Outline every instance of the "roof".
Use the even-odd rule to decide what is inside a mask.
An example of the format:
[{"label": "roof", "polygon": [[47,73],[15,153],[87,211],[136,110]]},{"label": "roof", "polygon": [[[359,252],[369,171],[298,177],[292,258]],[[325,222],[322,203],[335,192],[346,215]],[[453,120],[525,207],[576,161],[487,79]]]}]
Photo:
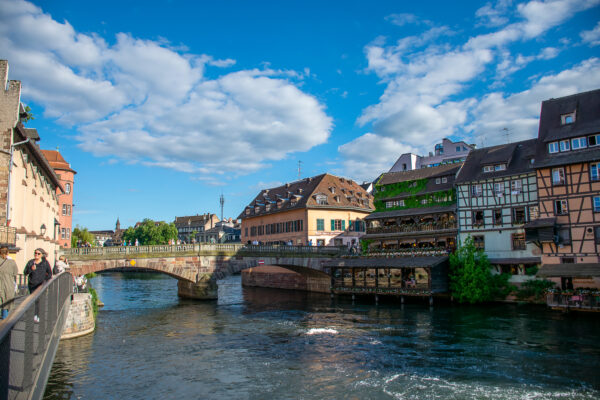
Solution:
[{"label": "roof", "polygon": [[427,267],[434,267],[448,261],[448,256],[430,256],[428,257],[404,257],[386,258],[382,257],[372,258],[353,258],[330,260],[323,263],[323,267],[381,267],[404,268]]},{"label": "roof", "polygon": [[405,209],[373,213],[366,217],[365,216],[365,220],[370,220],[382,218],[399,217],[405,216],[420,215],[430,214],[435,213],[452,212],[456,212],[456,206],[454,203],[453,205],[443,206],[429,207],[409,208]]},{"label": "roof", "polygon": [[451,175],[455,175],[462,165],[462,163],[456,163],[452,164],[446,164],[435,167],[424,168],[412,170],[396,172],[390,172],[383,174],[376,184],[378,185],[384,185],[401,182],[430,178],[446,176]]},{"label": "roof", "polygon": [[600,263],[567,263],[565,264],[544,264],[537,273],[537,276],[544,277],[600,277]]},{"label": "roof", "polygon": [[216,214],[205,213],[207,214],[197,215],[187,216],[175,217],[174,224],[177,225],[187,225],[189,220],[190,225],[204,224],[208,222],[213,218],[217,218]]},{"label": "roof", "polygon": [[[542,102],[538,136],[539,141],[536,146],[536,151],[534,168],[539,168],[551,166],[600,160],[600,152],[597,148],[584,150],[574,150],[562,153],[550,154],[548,148],[548,141],[574,138],[600,132],[600,89],[554,99],[550,99]],[[574,123],[562,124],[561,115],[575,113]]]},{"label": "roof", "polygon": [[[537,139],[531,139],[523,141],[472,150],[469,154],[456,179],[457,184],[496,178],[534,172],[531,161],[535,154]],[[506,164],[506,169],[501,171],[483,172],[483,167],[487,165],[495,165],[497,164]]]},{"label": "roof", "polygon": [[[355,181],[327,173],[288,183],[284,185],[263,190],[248,204],[243,212],[237,217],[242,219],[292,210],[308,208],[341,209],[349,209],[370,212],[374,209],[372,196]],[[317,197],[321,198],[322,204],[317,203]]]},{"label": "roof", "polygon": [[70,164],[66,162],[60,152],[55,150],[40,150],[54,170],[60,170],[69,171],[75,174],[77,173],[71,168]]},{"label": "roof", "polygon": [[524,227],[526,229],[532,229],[543,228],[552,227],[556,224],[556,220],[555,216],[550,218],[543,218],[534,220],[525,224]]},{"label": "roof", "polygon": [[37,144],[33,140],[30,136],[31,132],[28,132],[29,128],[26,128],[19,122],[15,128],[15,132],[24,140],[31,139],[24,144],[29,150],[45,172],[48,177],[52,183],[62,191],[65,192],[60,182],[60,180]]},{"label": "roof", "polygon": [[488,259],[491,264],[509,265],[516,264],[537,264],[541,262],[541,257],[517,257],[515,258],[490,258]]}]

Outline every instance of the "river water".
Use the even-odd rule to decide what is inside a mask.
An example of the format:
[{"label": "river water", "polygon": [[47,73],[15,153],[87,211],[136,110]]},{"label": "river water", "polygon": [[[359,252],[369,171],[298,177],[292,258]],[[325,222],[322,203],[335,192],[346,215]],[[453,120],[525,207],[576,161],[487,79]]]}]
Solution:
[{"label": "river water", "polygon": [[374,304],[367,299],[353,303],[348,299],[332,299],[327,295],[257,288],[242,288],[239,275],[220,282],[218,301],[196,302],[177,299],[177,281],[164,275],[144,273],[105,273],[91,280],[105,306],[99,313],[95,334],[60,342],[45,394],[46,399],[439,399],[600,399],[600,318],[596,315],[560,314],[541,307],[506,305],[476,306],[436,305],[431,310],[427,304]]}]

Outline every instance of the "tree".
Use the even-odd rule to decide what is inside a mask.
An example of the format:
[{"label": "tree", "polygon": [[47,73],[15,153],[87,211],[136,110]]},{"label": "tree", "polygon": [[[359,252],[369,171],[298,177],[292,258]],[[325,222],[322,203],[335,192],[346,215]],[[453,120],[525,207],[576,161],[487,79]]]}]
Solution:
[{"label": "tree", "polygon": [[455,253],[450,255],[450,287],[452,295],[456,300],[462,303],[467,302],[472,303],[476,303],[488,301],[498,297],[504,297],[509,293],[511,289],[508,283],[509,274],[496,275],[492,275],[490,263],[483,250],[475,248],[472,237],[468,236],[463,245],[459,247]]},{"label": "tree", "polygon": [[95,236],[89,232],[87,228],[80,228],[78,225],[73,231],[71,237],[71,247],[77,247],[78,242],[81,243],[88,243],[92,246],[95,242]]},{"label": "tree", "polygon": [[137,239],[140,245],[152,245],[167,244],[169,240],[177,238],[178,232],[174,224],[173,223],[167,224],[163,222],[156,223],[152,220],[147,218],[142,221],[142,223],[136,228],[129,227],[123,234],[123,240],[132,243]]}]

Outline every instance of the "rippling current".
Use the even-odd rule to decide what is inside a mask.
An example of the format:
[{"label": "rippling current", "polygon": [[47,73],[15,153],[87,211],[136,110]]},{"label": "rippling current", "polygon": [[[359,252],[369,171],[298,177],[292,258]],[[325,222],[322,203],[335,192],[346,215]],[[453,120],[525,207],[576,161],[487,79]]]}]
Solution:
[{"label": "rippling current", "polygon": [[163,275],[143,273],[112,273],[99,275],[91,281],[105,305],[99,312],[95,334],[60,342],[44,399],[596,399],[600,398],[600,319],[598,315],[560,314],[541,307],[506,305],[476,306],[437,305],[431,309],[425,304],[373,304],[368,298],[353,304],[349,299],[331,299],[328,295],[255,288],[242,288],[239,275],[220,282],[218,301],[196,302],[177,299],[177,281]]}]

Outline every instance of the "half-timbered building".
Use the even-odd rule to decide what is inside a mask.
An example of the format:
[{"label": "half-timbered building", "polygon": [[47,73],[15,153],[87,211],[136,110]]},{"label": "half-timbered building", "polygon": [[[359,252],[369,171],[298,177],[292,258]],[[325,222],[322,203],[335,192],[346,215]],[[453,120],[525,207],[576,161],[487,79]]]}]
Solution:
[{"label": "half-timbered building", "polygon": [[369,241],[371,248],[378,249],[438,248],[450,250],[455,249],[457,232],[456,215],[456,205],[455,192],[453,186],[456,174],[462,163],[400,172],[394,172],[383,174],[375,186],[374,193],[375,212],[365,218],[367,222],[367,234],[362,238]]},{"label": "half-timbered building", "polygon": [[525,237],[524,224],[533,219],[537,219],[539,214],[535,171],[533,167],[536,139],[483,148],[471,151],[459,173],[456,180],[458,221],[459,225],[459,239],[462,243],[468,236],[472,237],[476,247],[484,250],[497,272],[504,272],[522,276],[526,274],[526,267],[540,264],[540,250],[533,243],[526,243]]},{"label": "half-timbered building", "polygon": [[539,219],[527,225],[527,240],[538,245],[542,250],[542,267],[540,273],[561,283],[563,289],[578,287],[600,287],[600,89],[551,100],[542,101],[539,130],[534,166],[536,173],[539,198]]}]

